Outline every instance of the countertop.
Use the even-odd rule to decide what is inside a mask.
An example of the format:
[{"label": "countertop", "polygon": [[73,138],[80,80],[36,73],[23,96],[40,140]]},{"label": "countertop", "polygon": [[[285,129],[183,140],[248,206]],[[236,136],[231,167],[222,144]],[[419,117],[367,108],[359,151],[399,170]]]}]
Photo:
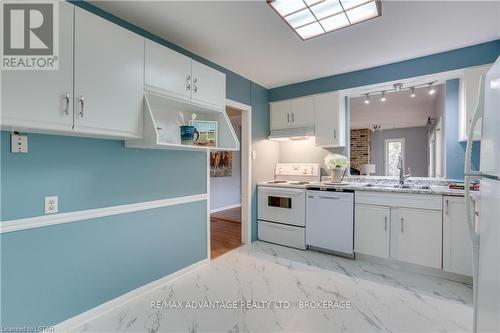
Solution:
[{"label": "countertop", "polygon": [[357,191],[385,192],[396,193],[423,194],[448,195],[453,196],[464,196],[465,192],[464,190],[450,189],[446,186],[436,185],[430,185],[428,189],[426,188],[405,188],[395,187],[392,185],[381,185],[375,184],[371,185],[366,183],[345,182],[341,184],[334,184],[323,182],[319,187],[329,187],[339,189],[345,189]]}]

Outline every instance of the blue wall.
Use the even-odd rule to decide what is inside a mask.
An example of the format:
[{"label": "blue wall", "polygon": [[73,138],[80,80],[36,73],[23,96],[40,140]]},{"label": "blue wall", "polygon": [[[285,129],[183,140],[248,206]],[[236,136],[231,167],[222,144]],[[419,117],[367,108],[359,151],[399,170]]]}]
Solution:
[{"label": "blue wall", "polygon": [[339,90],[373,84],[414,77],[468,67],[486,64],[494,62],[500,53],[500,40],[497,40],[485,43],[450,51],[381,66],[326,77],[270,89],[269,93],[270,100],[274,101],[301,96]]},{"label": "blue wall", "polygon": [[67,212],[155,200],[187,195],[206,193],[206,154],[189,152],[136,149],[125,148],[123,141],[80,138],[49,135],[29,134],[29,154],[10,154],[10,133],[3,131],[1,135],[1,203],[2,207],[1,220],[7,220],[44,215],[44,196],[59,195],[59,212]]},{"label": "blue wall", "polygon": [[[466,144],[463,142],[459,142],[459,126],[458,122],[459,116],[459,80],[457,79],[446,81],[445,119],[446,149],[446,174],[447,178],[460,180],[464,178],[464,165]],[[473,142],[472,159],[472,167],[477,170],[479,169],[480,153],[480,142]]]},{"label": "blue wall", "polygon": [[206,218],[206,200],[182,205],[167,207],[102,218],[2,234],[2,296],[1,300],[2,326],[11,327],[46,325],[55,324],[132,290],[169,274],[207,257]]}]

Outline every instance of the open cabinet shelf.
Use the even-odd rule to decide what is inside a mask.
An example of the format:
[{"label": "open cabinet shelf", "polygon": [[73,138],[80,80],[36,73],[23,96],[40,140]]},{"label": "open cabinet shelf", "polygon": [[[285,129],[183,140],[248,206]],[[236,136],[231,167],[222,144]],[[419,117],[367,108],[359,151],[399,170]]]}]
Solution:
[{"label": "open cabinet shelf", "polygon": [[[240,150],[240,145],[231,123],[226,112],[201,106],[176,99],[152,92],[146,92],[144,96],[144,133],[143,138],[126,140],[124,145],[131,148],[162,149],[193,151],[222,150]],[[197,115],[196,120],[207,121],[217,121],[217,146],[213,147],[181,144],[180,135],[180,129],[178,121],[180,112],[184,117],[187,123],[191,119],[193,112]]]}]

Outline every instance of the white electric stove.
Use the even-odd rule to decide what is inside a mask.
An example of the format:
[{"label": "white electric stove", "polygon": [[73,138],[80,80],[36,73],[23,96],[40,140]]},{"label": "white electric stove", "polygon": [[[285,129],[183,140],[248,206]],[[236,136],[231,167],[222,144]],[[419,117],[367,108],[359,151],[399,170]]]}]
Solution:
[{"label": "white electric stove", "polygon": [[319,184],[321,177],[319,164],[298,164],[278,163],[275,168],[275,179],[273,180],[258,183],[258,238],[264,241],[306,250],[305,229],[306,211],[305,207],[306,203],[306,187],[312,184]]}]

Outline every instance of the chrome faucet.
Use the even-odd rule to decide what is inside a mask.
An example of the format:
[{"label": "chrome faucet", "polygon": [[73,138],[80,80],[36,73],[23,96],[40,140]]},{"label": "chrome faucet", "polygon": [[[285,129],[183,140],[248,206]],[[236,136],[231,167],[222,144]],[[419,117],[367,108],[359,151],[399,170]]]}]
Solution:
[{"label": "chrome faucet", "polygon": [[407,178],[411,177],[411,171],[409,167],[408,170],[408,174],[404,174],[404,171],[402,154],[399,154],[399,158],[397,166],[400,172],[399,173],[399,185],[400,187],[404,187],[405,186],[405,182]]}]

